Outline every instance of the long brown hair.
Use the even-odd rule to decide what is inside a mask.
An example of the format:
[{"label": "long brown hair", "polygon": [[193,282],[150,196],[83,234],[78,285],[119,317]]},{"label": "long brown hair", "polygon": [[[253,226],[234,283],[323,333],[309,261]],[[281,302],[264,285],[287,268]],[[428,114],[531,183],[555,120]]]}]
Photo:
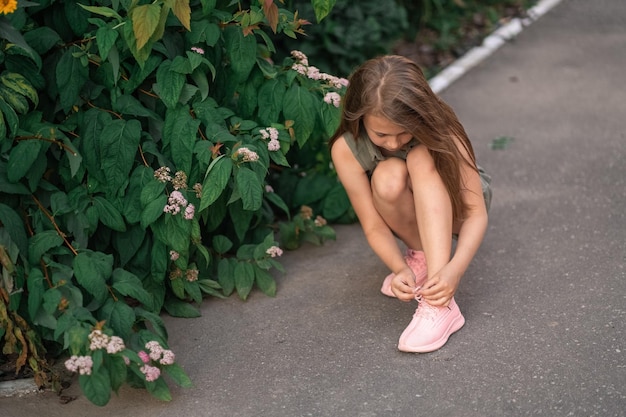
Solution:
[{"label": "long brown hair", "polygon": [[[418,65],[404,56],[388,55],[368,60],[350,76],[350,81],[343,100],[341,121],[338,129],[329,141],[330,148],[341,135],[349,131],[357,141],[360,137],[363,117],[368,114],[386,118],[395,124],[402,127],[428,149],[434,160],[436,168],[445,185],[451,201],[454,220],[462,219],[467,207],[461,197],[462,183],[459,165],[464,161],[476,169],[475,157],[472,146],[463,127],[452,109],[433,92]],[[458,140],[465,149],[470,158],[469,162],[462,154],[457,147]]]}]

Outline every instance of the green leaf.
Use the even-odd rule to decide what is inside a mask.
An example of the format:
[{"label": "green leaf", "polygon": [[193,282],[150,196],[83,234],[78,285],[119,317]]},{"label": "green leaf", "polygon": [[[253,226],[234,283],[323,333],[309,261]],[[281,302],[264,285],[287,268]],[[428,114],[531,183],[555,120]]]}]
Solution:
[{"label": "green leaf", "polygon": [[98,6],[88,6],[78,3],[82,7],[86,10],[92,13],[100,15],[106,17],[114,17],[118,21],[123,21],[122,17],[114,10],[108,7]]},{"label": "green leaf", "polygon": [[240,193],[243,204],[243,209],[245,210],[256,211],[261,207],[263,195],[263,187],[256,173],[244,166],[237,168],[235,179],[237,189]]},{"label": "green leaf", "polygon": [[88,173],[100,182],[105,183],[106,181],[104,174],[101,167],[100,144],[100,138],[103,131],[112,121],[111,116],[106,112],[96,109],[90,109],[84,113],[84,117],[80,132],[82,139],[80,143],[80,151],[83,158],[83,162]]},{"label": "green leaf", "polygon": [[284,98],[286,91],[286,86],[283,82],[276,79],[272,79],[264,83],[259,90],[258,95],[258,115],[260,119],[265,125],[269,125],[279,119],[280,112],[282,111]]},{"label": "green leaf", "polygon": [[169,339],[167,329],[163,320],[159,315],[154,313],[150,311],[147,311],[139,307],[138,306],[135,310],[137,317],[144,319],[149,322],[151,326],[153,331],[160,337],[165,340]]},{"label": "green leaf", "polygon": [[341,112],[338,108],[331,105],[323,104],[320,110],[320,115],[322,123],[324,127],[326,136],[331,137],[339,126],[341,114]]},{"label": "green leaf", "polygon": [[172,62],[168,60],[162,63],[159,67],[156,74],[156,84],[154,87],[159,96],[167,108],[174,108],[178,102],[185,82],[185,75],[172,70],[171,67]]},{"label": "green leaf", "polygon": [[291,218],[289,209],[287,205],[281,197],[280,195],[274,192],[267,192],[269,193],[265,193],[265,198],[274,205],[282,210],[288,218]]},{"label": "green leaf", "polygon": [[81,8],[79,2],[64,2],[64,14],[69,26],[75,35],[79,36],[83,36],[87,30],[89,26],[88,17],[89,19],[89,13],[85,9]]},{"label": "green leaf", "polygon": [[119,356],[107,356],[107,367],[111,383],[111,389],[117,393],[119,389],[126,382],[127,372],[127,366],[123,358]]},{"label": "green leaf", "polygon": [[127,183],[130,172],[133,166],[140,140],[141,132],[141,123],[137,120],[115,120],[108,124],[101,134],[100,139],[100,145],[101,167],[104,172],[108,194],[113,195],[122,195]]},{"label": "green leaf", "polygon": [[220,290],[222,290],[222,288],[217,281],[212,280],[208,279],[199,279],[197,282],[200,289],[203,293],[222,299],[226,298]]},{"label": "green leaf", "polygon": [[170,281],[171,289],[174,295],[180,299],[185,299],[185,282],[182,278],[178,278]]},{"label": "green leaf", "polygon": [[109,402],[111,393],[111,383],[108,371],[104,368],[101,368],[89,375],[79,375],[79,384],[83,393],[94,405],[103,406]]},{"label": "green leaf", "polygon": [[[10,132],[12,134],[8,137],[12,137],[17,132],[19,125],[19,120],[17,115],[14,109],[0,96],[0,114],[4,115],[4,119],[6,119],[6,134]],[[0,141],[1,144],[1,138]]]},{"label": "green leaf", "polygon": [[87,326],[73,326],[64,334],[65,344],[70,349],[68,349],[71,354],[75,354],[79,355],[84,348],[85,342],[90,334],[90,330],[85,327]]},{"label": "green leaf", "polygon": [[203,19],[199,20],[195,20],[191,22],[191,32],[188,34],[189,40],[192,44],[205,43],[209,46],[215,46],[221,35],[221,31],[217,23],[211,22],[207,19]]},{"label": "green leaf", "polygon": [[51,249],[61,246],[63,243],[62,237],[54,230],[49,230],[47,231],[37,233],[29,239],[28,254],[28,259],[31,264],[38,264],[42,256]]},{"label": "green leaf", "polygon": [[27,279],[28,297],[28,312],[30,317],[33,321],[42,303],[43,297],[45,290],[43,273],[37,268],[33,268],[30,272]]},{"label": "green leaf", "polygon": [[255,280],[257,285],[262,292],[268,296],[273,297],[276,295],[276,283],[274,279],[271,274],[264,270],[260,268],[255,268]]},{"label": "green leaf", "polygon": [[122,267],[128,263],[137,253],[146,239],[146,231],[137,225],[133,225],[126,230],[126,232],[120,233],[115,233],[112,240],[113,246],[119,255],[120,259],[119,262]]},{"label": "green leaf", "polygon": [[136,98],[130,95],[126,94],[117,98],[117,99],[113,104],[113,110],[123,114],[142,117],[147,117],[151,118],[155,120],[160,120],[159,115],[153,111],[147,108]]},{"label": "green leaf", "polygon": [[81,167],[82,163],[82,155],[75,149],[73,144],[67,137],[63,136],[60,140],[64,143],[65,147],[64,148],[66,157],[67,157],[70,166],[70,170],[71,178],[75,176]]},{"label": "green leaf", "polygon": [[152,297],[143,287],[141,280],[135,275],[130,272],[120,268],[116,268],[112,274],[112,282],[111,287],[123,295],[130,297],[142,303],[147,309],[151,310],[153,302]]},{"label": "green leaf", "polygon": [[38,53],[42,55],[50,50],[54,46],[61,43],[61,37],[52,28],[45,26],[39,27],[24,33],[24,40]]},{"label": "green leaf", "polygon": [[165,366],[162,368],[172,379],[176,384],[180,386],[186,388],[190,388],[194,386],[191,380],[184,371],[178,364],[174,363],[175,364]]},{"label": "green leaf", "polygon": [[110,326],[114,333],[126,340],[130,338],[135,320],[135,312],[130,306],[123,301],[114,301],[110,297],[100,311],[99,320],[106,320],[108,326]]},{"label": "green leaf", "polygon": [[117,30],[113,29],[108,26],[101,26],[96,32],[96,41],[101,58],[104,62],[107,58],[111,49],[119,36],[119,32]]},{"label": "green leaf", "polygon": [[36,90],[26,78],[22,75],[17,73],[9,72],[5,72],[0,76],[0,80],[4,86],[17,93],[26,97],[37,106],[39,99],[38,94]]},{"label": "green leaf", "polygon": [[136,46],[139,51],[150,39],[156,30],[159,22],[161,10],[161,5],[157,3],[151,3],[137,6],[132,9],[129,14],[132,21],[133,30],[136,40]]},{"label": "green leaf", "polygon": [[152,280],[159,283],[163,281],[167,270],[168,262],[168,258],[167,249],[166,245],[162,242],[154,240],[151,253],[151,274]]},{"label": "green leaf", "polygon": [[255,276],[254,269],[250,263],[246,262],[238,262],[235,268],[234,275],[235,273],[235,286],[237,290],[238,295],[242,300],[246,300],[249,295],[253,285]]},{"label": "green leaf", "polygon": [[256,61],[256,54],[257,44],[254,35],[244,36],[242,29],[237,26],[227,26],[223,32],[225,43],[226,53],[229,59],[233,71],[239,80],[243,81],[247,78]]},{"label": "green leaf", "polygon": [[215,235],[212,239],[213,248],[216,252],[220,254],[224,254],[230,250],[233,246],[233,242],[227,237],[223,235]]},{"label": "green leaf", "polygon": [[123,214],[129,224],[135,224],[139,222],[144,205],[141,200],[141,193],[148,183],[154,183],[154,172],[151,168],[141,165],[137,165],[131,174],[130,180],[126,195],[124,199],[124,205]]},{"label": "green leaf", "polygon": [[278,73],[278,69],[273,64],[269,62],[265,59],[261,57],[258,57],[256,62],[258,67],[260,68],[266,78],[275,78]]},{"label": "green leaf", "polygon": [[18,54],[30,58],[37,67],[37,69],[41,69],[42,63],[41,58],[37,52],[29,46],[20,32],[16,30],[8,19],[4,18],[0,20],[0,39],[5,39],[11,43],[10,49],[8,48],[4,50],[9,51],[13,51]]},{"label": "green leaf", "polygon": [[187,253],[190,244],[191,222],[185,219],[180,214],[176,216],[167,215],[170,216],[156,222],[152,227],[156,237],[167,246],[180,253]]},{"label": "green leaf", "polygon": [[106,255],[100,252],[88,251],[78,253],[73,262],[74,274],[79,284],[89,293],[102,303],[107,296],[108,293],[106,281],[111,277],[113,262],[113,255]]},{"label": "green leaf", "polygon": [[167,203],[168,196],[162,194],[150,201],[144,208],[141,213],[140,220],[141,227],[145,229],[158,220],[162,216],[164,212],[164,208]]},{"label": "green leaf", "polygon": [[269,153],[269,155],[272,161],[278,165],[286,167],[290,167],[290,165],[287,159],[280,149],[279,151],[274,151]]},{"label": "green leaf", "polygon": [[202,316],[199,310],[187,302],[173,298],[169,298],[165,300],[164,307],[167,312],[174,317],[193,318]]},{"label": "green leaf", "polygon": [[8,162],[8,169],[7,176],[9,181],[13,182],[17,182],[27,174],[36,160],[43,147],[43,142],[35,139],[30,139],[28,140],[20,140],[17,144],[11,151]]},{"label": "green leaf", "polygon": [[[44,311],[49,315],[53,316],[56,311],[61,300],[63,296],[62,292],[57,288],[49,288],[44,292],[43,297],[43,301],[42,306]],[[43,323],[38,322],[38,316],[35,321],[39,324]],[[55,326],[56,328],[56,322],[54,322]]]},{"label": "green leaf", "polygon": [[329,177],[318,173],[314,173],[304,177],[299,181],[293,194],[293,203],[296,208],[302,205],[309,205],[322,200],[335,184],[335,181]]},{"label": "green leaf", "polygon": [[172,397],[169,389],[166,383],[163,378],[160,378],[155,381],[145,383],[145,387],[150,394],[156,398],[162,401],[171,401]]},{"label": "green leaf", "polygon": [[57,325],[54,334],[54,339],[59,341],[60,336],[67,332],[71,328],[77,325],[78,322],[71,312],[65,310],[59,317],[57,321]]},{"label": "green leaf", "polygon": [[0,203],[0,223],[7,231],[11,239],[15,244],[23,256],[27,256],[28,254],[27,235],[23,219],[9,206]]},{"label": "green leaf", "polygon": [[299,233],[294,222],[289,222],[287,223],[281,222],[279,228],[280,242],[280,246],[288,250],[295,250],[301,245]]},{"label": "green leaf", "polygon": [[60,105],[66,113],[78,100],[80,92],[88,79],[88,68],[81,63],[80,59],[74,58],[73,52],[81,52],[78,47],[74,46],[67,49],[61,57],[56,68],[56,84],[60,97]]},{"label": "green leaf", "polygon": [[242,205],[240,201],[236,201],[238,202],[233,203],[228,206],[228,211],[231,217],[235,232],[239,240],[243,241],[247,232],[250,230],[250,223],[255,213],[254,211],[244,210]]},{"label": "green leaf", "polygon": [[218,266],[218,281],[223,290],[225,296],[230,296],[235,288],[234,272],[234,268],[237,262],[235,259],[224,258],[219,261]]},{"label": "green leaf", "polygon": [[311,0],[311,3],[314,9],[315,15],[318,23],[320,23],[330,12],[334,6],[337,0]]},{"label": "green leaf", "polygon": [[200,120],[192,118],[188,106],[179,106],[174,109],[169,109],[166,114],[164,129],[164,136],[168,138],[170,144],[172,159],[177,170],[181,170],[187,173],[191,172],[193,153],[197,136],[198,129],[200,125]]},{"label": "green leaf", "polygon": [[203,211],[218,199],[226,187],[231,176],[233,165],[232,159],[222,156],[214,160],[208,168],[203,182],[201,202],[200,203],[199,212]]},{"label": "green leaf", "polygon": [[344,188],[340,183],[336,183],[331,189],[323,200],[322,215],[325,218],[330,221],[338,219],[351,208],[351,204]]},{"label": "green leaf", "polygon": [[126,231],[126,225],[123,218],[121,214],[108,200],[103,197],[99,196],[95,196],[93,199],[94,205],[97,209],[99,218],[102,223],[113,230],[120,232]]},{"label": "green leaf", "polygon": [[293,128],[295,132],[296,139],[300,147],[304,146],[313,131],[315,124],[315,117],[317,110],[315,97],[306,89],[295,84],[286,92],[283,104],[283,113],[286,120],[293,120],[294,124]]},{"label": "green leaf", "polygon": [[200,68],[196,68],[191,75],[191,76],[195,83],[201,95],[201,99],[204,100],[208,97],[209,93],[209,83],[205,72]]}]

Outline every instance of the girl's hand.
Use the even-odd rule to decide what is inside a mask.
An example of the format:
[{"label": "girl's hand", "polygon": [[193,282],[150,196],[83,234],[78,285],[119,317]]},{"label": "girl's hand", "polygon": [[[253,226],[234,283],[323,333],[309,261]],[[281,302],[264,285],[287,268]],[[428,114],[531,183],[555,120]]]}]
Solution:
[{"label": "girl's hand", "polygon": [[398,299],[406,302],[411,301],[415,299],[415,290],[416,292],[415,283],[415,277],[413,273],[407,265],[403,270],[398,273],[396,273],[391,282],[391,289]]},{"label": "girl's hand", "polygon": [[461,276],[453,271],[448,264],[431,278],[425,282],[422,288],[417,291],[415,295],[420,296],[431,305],[436,306],[447,306],[450,302],[455,293],[460,281]]}]

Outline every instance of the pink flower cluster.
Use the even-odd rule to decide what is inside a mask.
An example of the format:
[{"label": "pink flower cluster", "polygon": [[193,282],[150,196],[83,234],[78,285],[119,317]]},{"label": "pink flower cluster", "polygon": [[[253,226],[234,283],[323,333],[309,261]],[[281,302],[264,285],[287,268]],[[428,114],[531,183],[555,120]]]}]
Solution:
[{"label": "pink flower cluster", "polygon": [[168,253],[170,254],[170,258],[172,261],[176,261],[179,257],[181,255],[177,252],[173,250],[172,250]]},{"label": "pink flower cluster", "polygon": [[163,210],[165,213],[169,213],[175,215],[182,211],[180,210],[184,207],[184,219],[190,220],[194,218],[195,210],[195,206],[187,201],[181,192],[175,189],[170,195],[168,199],[168,204],[166,204]]},{"label": "pink flower cluster", "polygon": [[145,375],[146,381],[151,382],[156,380],[160,377],[161,371],[157,366],[150,365],[151,361],[157,362],[162,365],[170,365],[174,363],[175,359],[175,355],[171,350],[165,349],[156,341],[151,341],[145,344],[145,348],[150,352],[142,351],[138,352],[138,355],[144,364],[139,370]]},{"label": "pink flower cluster", "polygon": [[341,97],[338,93],[334,92],[329,92],[324,96],[323,100],[328,104],[331,104],[338,108],[340,105],[341,101]]},{"label": "pink flower cluster", "polygon": [[234,157],[238,157],[240,154],[242,157],[242,161],[245,162],[253,162],[258,160],[259,158],[258,154],[255,152],[246,147],[239,147],[233,154]]},{"label": "pink flower cluster", "polygon": [[106,349],[107,353],[114,354],[126,349],[123,341],[120,337],[116,336],[109,336],[105,334],[100,330],[93,330],[88,337],[90,341],[90,350],[94,351],[100,349]]},{"label": "pink flower cluster", "polygon": [[332,75],[321,72],[318,68],[309,65],[307,56],[300,51],[295,50],[290,53],[296,60],[296,64],[293,64],[292,69],[302,75],[314,80],[321,80],[326,82],[333,87],[339,89],[348,85],[348,80],[344,78],[340,78]]},{"label": "pink flower cluster", "polygon": [[278,257],[282,256],[283,252],[283,250],[277,246],[272,246],[266,250],[266,254],[270,255],[270,257],[275,258],[273,257]]},{"label": "pink flower cluster", "polygon": [[145,364],[140,369],[140,371],[145,375],[146,381],[151,382],[156,381],[160,376],[161,370],[157,367]]},{"label": "pink flower cluster", "polygon": [[160,345],[158,341],[151,341],[145,344],[145,348],[149,350],[149,356],[153,361],[157,361],[162,365],[171,365],[174,363],[175,357],[174,353],[171,350],[165,349]]},{"label": "pink flower cluster", "polygon": [[91,356],[82,356],[72,355],[69,359],[65,361],[65,367],[71,372],[79,372],[80,375],[91,375],[93,365],[93,361]]},{"label": "pink flower cluster", "polygon": [[195,47],[193,47],[190,48],[191,50],[192,51],[197,53],[204,56],[205,52],[202,48],[193,46]]},{"label": "pink flower cluster", "polygon": [[268,128],[259,130],[263,139],[270,139],[267,145],[269,151],[278,151],[280,148],[280,143],[278,139],[279,133],[277,129],[272,127],[268,127]]}]

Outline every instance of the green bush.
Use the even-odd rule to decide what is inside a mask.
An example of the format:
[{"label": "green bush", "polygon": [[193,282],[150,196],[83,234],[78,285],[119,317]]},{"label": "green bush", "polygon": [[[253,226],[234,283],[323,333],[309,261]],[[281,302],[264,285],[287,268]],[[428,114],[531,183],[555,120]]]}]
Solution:
[{"label": "green bush", "polygon": [[[171,398],[162,373],[184,387],[191,383],[167,346],[167,331],[159,315],[164,310],[175,316],[192,317],[200,314],[196,306],[206,296],[226,297],[234,293],[246,300],[254,286],[272,297],[277,289],[271,270],[283,270],[276,257],[306,241],[320,243],[335,236],[323,217],[314,218],[310,206],[337,219],[352,216],[344,191],[332,176],[315,177],[321,165],[329,172],[325,140],[338,124],[339,112],[332,100],[344,90],[344,80],[314,70],[301,53],[273,62],[274,46],[270,36],[301,34],[303,22],[294,13],[271,1],[256,1],[246,9],[236,2],[217,0],[87,0],[77,1],[41,0],[39,4],[20,0],[15,12],[7,1],[0,17],[0,210],[0,334],[4,354],[16,357],[17,369],[30,365],[40,386],[56,382],[47,365],[46,355],[69,356],[65,367],[80,374],[79,382],[88,400],[103,406],[124,382],[143,387],[162,400]],[[318,17],[323,18],[332,4],[315,0]],[[275,240],[279,228],[281,244]]]},{"label": "green bush", "polygon": [[[293,49],[297,46],[301,50],[324,71],[345,76],[349,75],[355,68],[366,60],[375,56],[389,52],[394,41],[402,37],[408,29],[408,18],[405,8],[401,6],[395,1],[362,0],[357,2],[343,1],[336,3],[328,17],[321,22],[308,28],[305,39],[296,41],[285,38],[277,43],[284,52]],[[306,0],[291,0],[290,4],[299,10],[300,16],[311,22],[315,21],[315,13],[312,6]]]}]

